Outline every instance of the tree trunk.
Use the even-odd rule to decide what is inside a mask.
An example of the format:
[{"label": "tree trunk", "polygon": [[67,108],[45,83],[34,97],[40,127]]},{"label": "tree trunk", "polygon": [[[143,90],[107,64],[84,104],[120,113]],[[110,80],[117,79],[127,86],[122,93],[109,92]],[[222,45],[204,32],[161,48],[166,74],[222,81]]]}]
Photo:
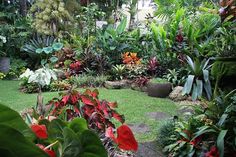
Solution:
[{"label": "tree trunk", "polygon": [[19,0],[20,8],[20,14],[25,17],[27,14],[27,1],[25,0]]}]

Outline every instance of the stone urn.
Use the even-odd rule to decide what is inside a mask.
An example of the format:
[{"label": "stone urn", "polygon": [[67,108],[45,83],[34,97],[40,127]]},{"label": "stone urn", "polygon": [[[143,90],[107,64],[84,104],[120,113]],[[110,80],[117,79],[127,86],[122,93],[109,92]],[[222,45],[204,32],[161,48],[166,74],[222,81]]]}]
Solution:
[{"label": "stone urn", "polygon": [[6,57],[0,57],[0,72],[5,73],[9,72],[10,68],[10,58]]},{"label": "stone urn", "polygon": [[155,97],[164,98],[168,97],[172,90],[172,84],[170,83],[150,83],[152,82],[148,83],[147,88],[147,90],[148,96]]}]

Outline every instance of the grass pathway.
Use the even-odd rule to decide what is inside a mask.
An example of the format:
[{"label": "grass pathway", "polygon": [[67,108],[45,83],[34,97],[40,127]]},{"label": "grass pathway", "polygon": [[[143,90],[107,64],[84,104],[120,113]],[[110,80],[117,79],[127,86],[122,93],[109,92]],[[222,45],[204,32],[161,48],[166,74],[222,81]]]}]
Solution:
[{"label": "grass pathway", "polygon": [[[110,90],[102,88],[99,89],[100,95],[99,95],[100,99],[105,99],[109,101],[118,101],[118,112],[125,115],[127,125],[128,124],[137,125],[144,124],[148,127],[148,131],[141,133],[134,133],[139,142],[146,142],[153,141],[156,137],[159,126],[165,121],[162,119],[158,120],[154,118],[149,118],[151,117],[147,115],[152,112],[162,112],[172,117],[176,112],[176,106],[173,102],[168,99],[164,99],[154,98],[148,96],[144,93],[136,91],[130,89]],[[18,91],[19,81],[0,81],[0,103],[7,105],[15,110],[20,111],[24,109],[35,105],[36,101],[37,94],[25,94]],[[45,92],[43,94],[44,98],[44,102],[46,102],[57,95],[57,92]]]}]

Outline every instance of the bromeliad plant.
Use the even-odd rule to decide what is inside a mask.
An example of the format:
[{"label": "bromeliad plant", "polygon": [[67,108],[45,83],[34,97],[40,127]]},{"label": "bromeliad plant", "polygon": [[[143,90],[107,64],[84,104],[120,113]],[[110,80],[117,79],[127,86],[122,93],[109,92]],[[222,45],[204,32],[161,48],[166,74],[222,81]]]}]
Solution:
[{"label": "bromeliad plant", "polygon": [[[136,151],[138,146],[136,141],[131,131],[128,126],[124,125],[125,120],[123,115],[121,115],[115,111],[117,104],[116,102],[109,102],[105,100],[98,100],[98,90],[90,91],[92,90],[87,90],[83,93],[79,93],[78,91],[70,89],[67,93],[63,93],[62,98],[55,98],[50,101],[48,105],[50,105],[52,109],[49,115],[52,116],[59,117],[66,120],[66,121],[70,121],[77,117],[81,117],[85,118],[88,123],[89,128],[93,130],[99,134],[100,138],[102,138],[103,143],[107,148],[108,152],[110,156],[117,156],[117,151],[114,146],[114,143],[118,144],[118,147],[123,150],[132,150]],[[123,124],[122,126],[118,128],[117,132],[118,136],[117,138],[111,137],[112,133],[115,128],[115,126],[111,120],[114,118]],[[107,133],[105,132],[109,132],[109,136]]]},{"label": "bromeliad plant", "polygon": [[197,57],[195,61],[194,61],[188,56],[187,55],[187,60],[188,66],[190,73],[188,76],[183,89],[182,93],[183,95],[187,94],[191,94],[192,95],[192,99],[195,100],[203,95],[203,91],[206,95],[208,100],[209,99],[210,101],[212,94],[211,84],[210,82],[209,73],[208,69],[212,66],[208,66],[210,59],[207,60],[205,59],[200,62],[200,61]]}]

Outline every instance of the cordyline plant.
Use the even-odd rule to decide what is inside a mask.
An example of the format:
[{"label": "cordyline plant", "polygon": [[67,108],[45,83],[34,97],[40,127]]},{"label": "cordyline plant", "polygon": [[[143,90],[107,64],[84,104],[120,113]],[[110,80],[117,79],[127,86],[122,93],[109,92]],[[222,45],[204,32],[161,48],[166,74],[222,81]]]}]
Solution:
[{"label": "cordyline plant", "polygon": [[[118,157],[120,152],[115,148],[114,143],[116,143],[120,149],[127,151],[137,151],[138,146],[136,141],[132,132],[127,125],[124,124],[125,120],[123,115],[121,115],[115,111],[117,104],[116,102],[109,102],[105,100],[99,100],[98,97],[99,92],[96,89],[93,91],[87,89],[84,93],[80,93],[77,91],[72,89],[65,93],[64,93],[60,99],[56,98],[50,101],[48,105],[51,105],[52,110],[49,115],[57,117],[62,117],[68,121],[70,121],[77,117],[81,117],[85,118],[88,124],[89,128],[97,132],[102,140],[104,145],[108,151],[109,155],[112,157]],[[115,126],[110,119],[114,118],[123,124],[117,129],[117,139],[114,135]],[[127,156],[122,154],[121,156]]]}]

